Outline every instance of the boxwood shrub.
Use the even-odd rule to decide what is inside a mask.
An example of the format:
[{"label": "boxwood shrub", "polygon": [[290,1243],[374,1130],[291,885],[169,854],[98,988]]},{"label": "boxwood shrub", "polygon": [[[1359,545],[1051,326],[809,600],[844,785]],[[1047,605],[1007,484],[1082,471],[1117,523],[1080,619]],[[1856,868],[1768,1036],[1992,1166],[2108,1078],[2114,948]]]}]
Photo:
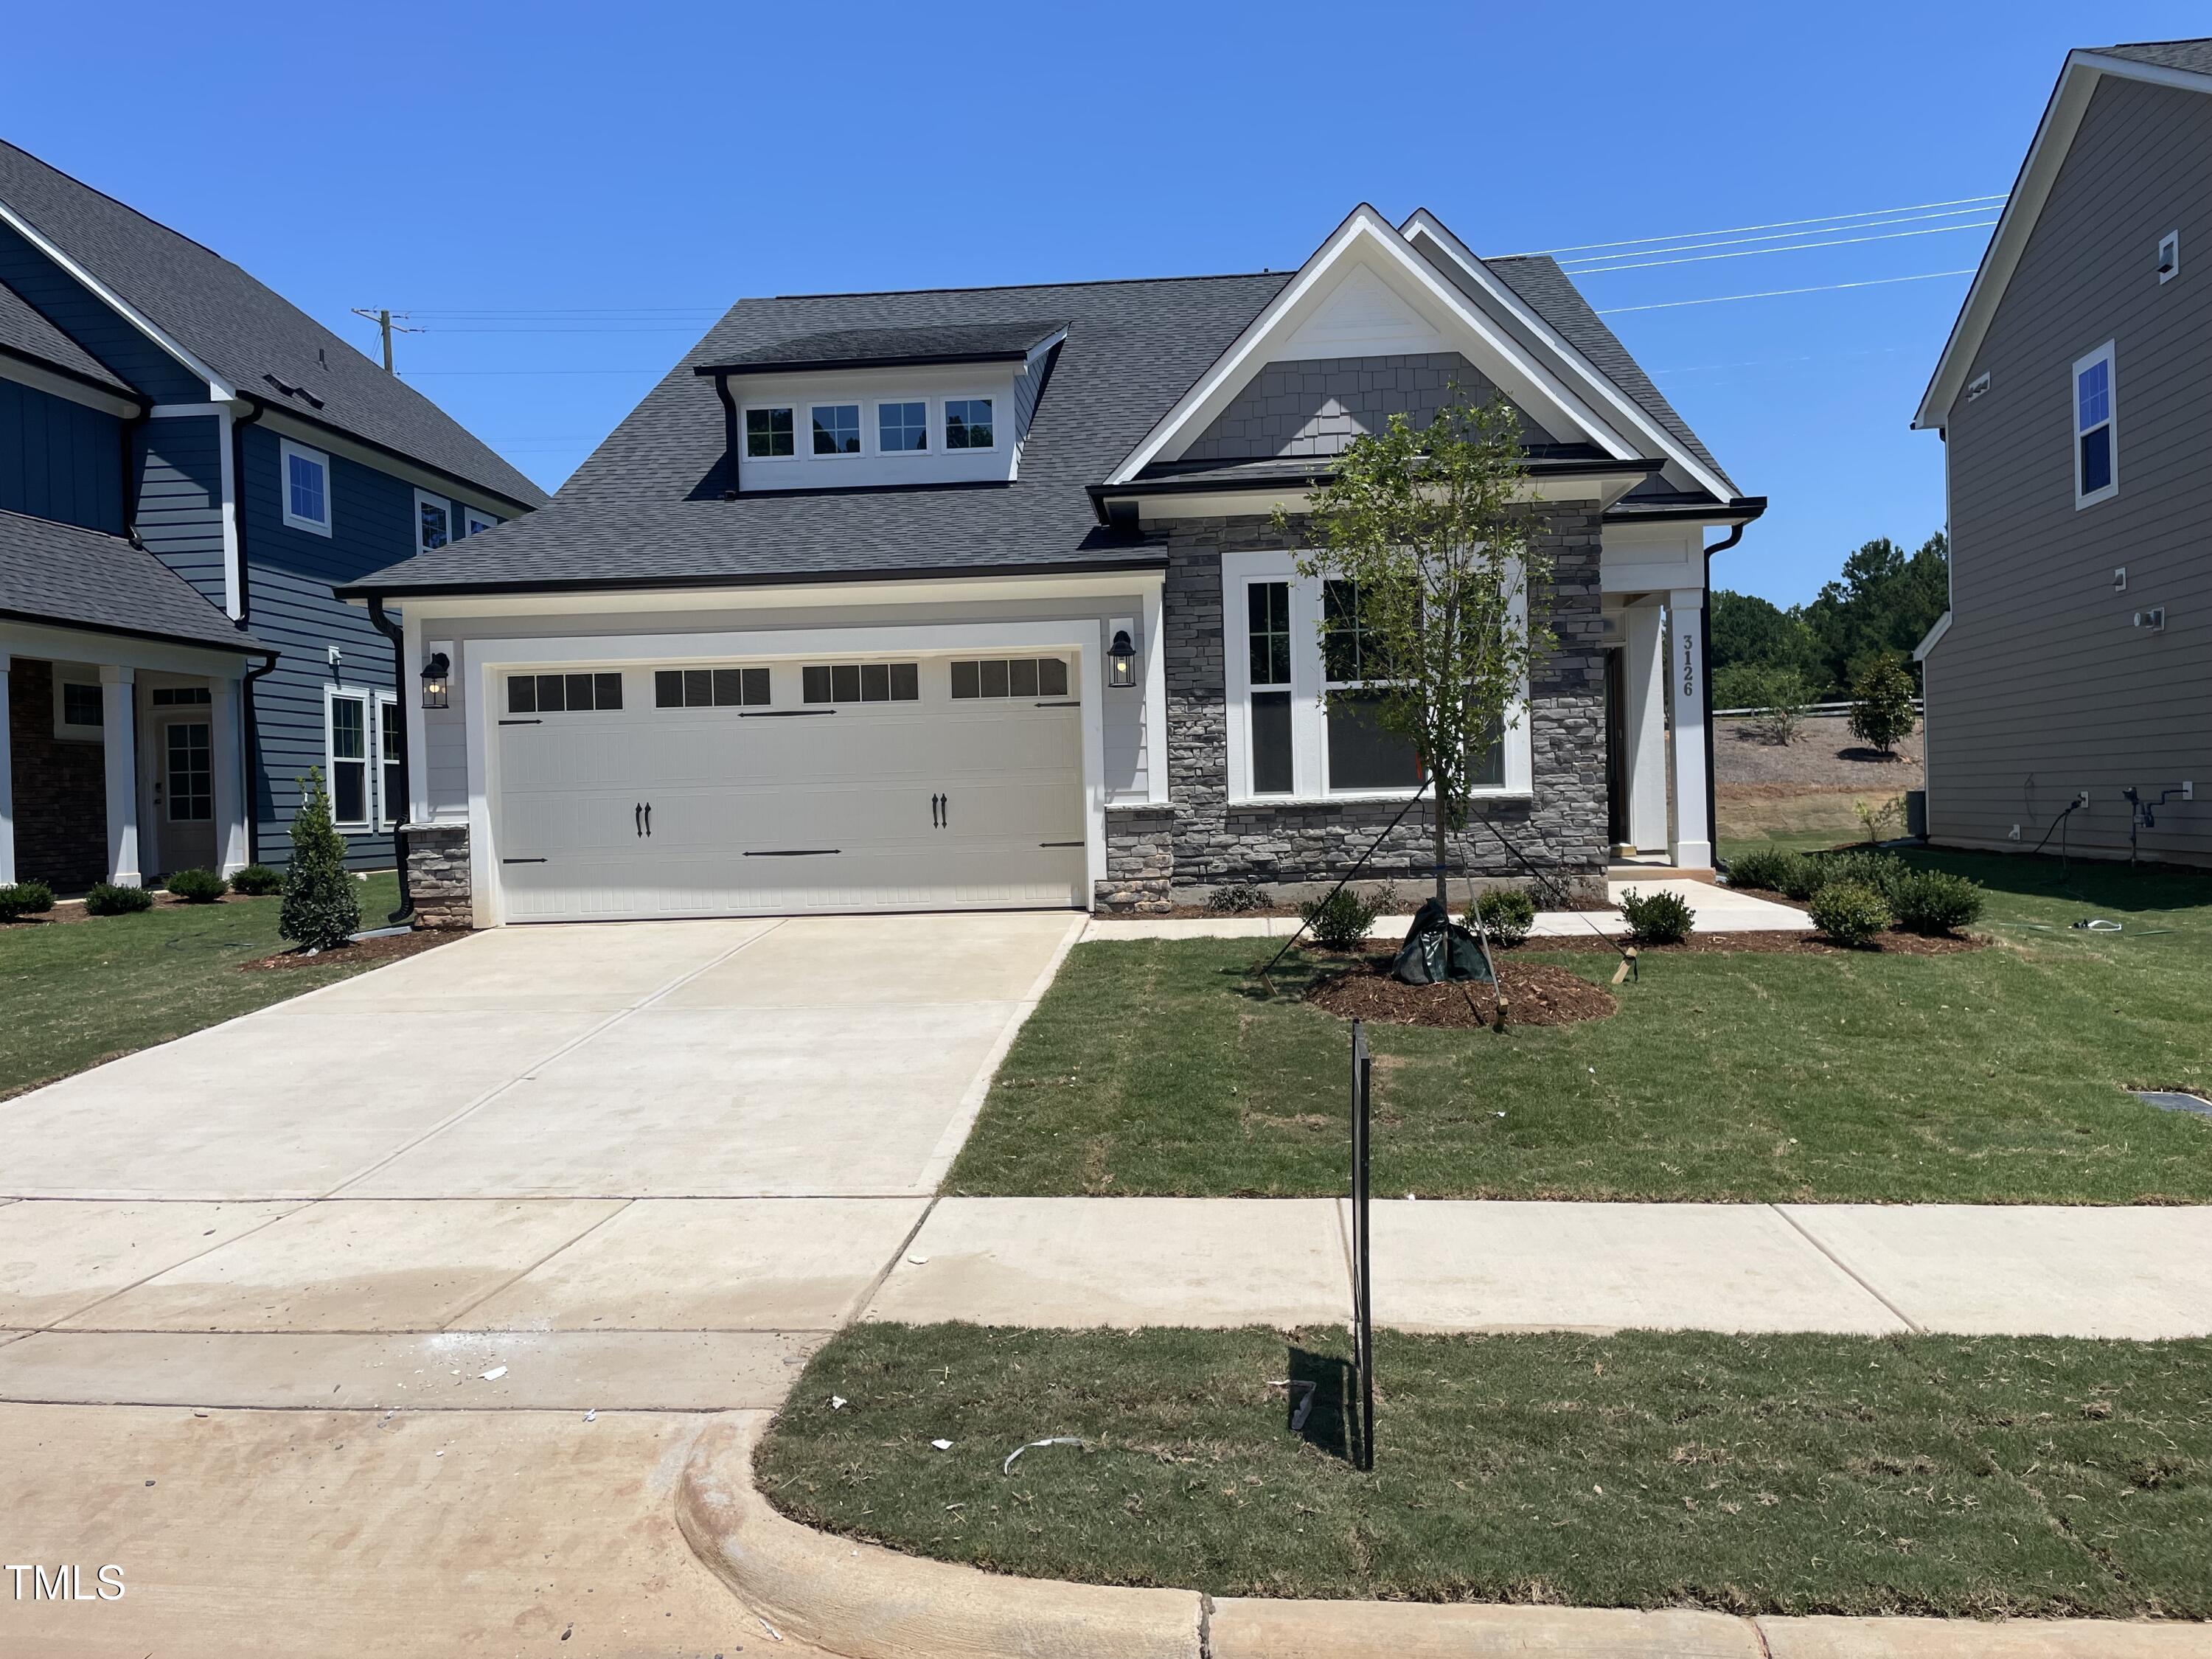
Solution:
[{"label": "boxwood shrub", "polygon": [[1808,862],[1802,854],[1786,848],[1771,846],[1752,848],[1729,860],[1726,873],[1731,887],[1751,888],[1789,894],[1793,884],[1809,881],[1811,873],[1802,869]]},{"label": "boxwood shrub", "polygon": [[0,886],[0,921],[13,921],[25,915],[43,914],[51,910],[54,901],[51,888],[41,881],[28,881]]},{"label": "boxwood shrub", "polygon": [[230,879],[231,889],[239,894],[255,896],[273,895],[283,890],[283,877],[281,872],[260,864],[251,864],[239,870]]},{"label": "boxwood shrub", "polygon": [[1816,926],[1833,942],[1848,946],[1863,945],[1891,925],[1893,916],[1882,894],[1869,884],[1854,880],[1834,880],[1823,884],[1810,900],[1809,913]]},{"label": "boxwood shrub", "polygon": [[120,886],[102,881],[89,890],[85,902],[88,913],[98,916],[118,915],[146,911],[154,904],[153,893],[142,887]]},{"label": "boxwood shrub", "polygon": [[1678,944],[1688,936],[1693,927],[1694,912],[1680,896],[1662,889],[1644,896],[1632,888],[1624,890],[1619,906],[1628,926],[1632,941],[1640,945]]},{"label": "boxwood shrub", "polygon": [[1373,890],[1364,895],[1347,885],[1324,899],[1310,902],[1303,908],[1311,936],[1318,945],[1332,949],[1353,950],[1364,945],[1370,927],[1383,910],[1382,895]]},{"label": "boxwood shrub", "polygon": [[204,867],[177,872],[167,877],[164,884],[167,890],[191,903],[204,904],[217,902],[229,889],[229,883],[214,871]]},{"label": "boxwood shrub", "polygon": [[1984,905],[1984,890],[1979,884],[1962,876],[1931,870],[1908,870],[1893,883],[1887,896],[1899,927],[1916,933],[1933,935],[1952,933],[1979,919]]},{"label": "boxwood shrub", "polygon": [[1480,893],[1462,921],[1472,929],[1477,916],[1493,943],[1506,949],[1518,946],[1528,939],[1537,911],[1534,899],[1522,889],[1497,889]]}]

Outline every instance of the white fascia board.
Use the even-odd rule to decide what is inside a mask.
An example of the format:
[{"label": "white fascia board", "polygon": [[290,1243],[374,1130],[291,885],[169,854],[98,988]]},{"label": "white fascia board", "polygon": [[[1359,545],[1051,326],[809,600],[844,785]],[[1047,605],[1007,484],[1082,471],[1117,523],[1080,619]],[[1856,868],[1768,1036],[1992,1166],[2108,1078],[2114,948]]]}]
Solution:
[{"label": "white fascia board", "polygon": [[[279,407],[262,403],[262,414],[252,422],[278,434],[384,473],[415,487],[493,514],[506,522],[532,509],[426,467],[416,465],[385,452],[353,441],[336,429],[297,417]],[[235,404],[235,412],[242,416],[247,406],[242,399]],[[156,405],[155,414],[186,406]]]},{"label": "white fascia board", "polygon": [[386,601],[427,625],[434,621],[522,616],[560,617],[812,608],[912,603],[921,617],[924,607],[965,601],[1119,599],[1158,592],[1164,586],[1164,571],[1139,566],[1123,573],[1084,573],[1069,576],[968,577],[926,580],[848,581],[751,586],[665,588],[535,593],[453,595],[391,593]]},{"label": "white fascia board", "polygon": [[0,222],[7,223],[42,253],[192,373],[208,382],[211,398],[230,398],[238,394],[228,380],[55,245],[3,200],[0,200]]},{"label": "white fascia board", "polygon": [[1948,608],[1941,616],[1914,649],[1913,657],[1916,661],[1924,661],[1946,635],[1951,625],[1954,613]]},{"label": "white fascia board", "polygon": [[58,663],[112,665],[139,671],[236,679],[263,659],[259,653],[251,656],[216,646],[204,647],[76,628],[65,624],[9,622],[0,623],[0,658],[9,655],[38,658]]},{"label": "white fascia board", "polygon": [[0,377],[121,418],[135,418],[145,412],[145,405],[118,393],[89,386],[83,381],[16,357],[0,354]]},{"label": "white fascia board", "polygon": [[[1137,499],[1140,524],[1152,524],[1183,520],[1268,515],[1278,507],[1294,517],[1310,509],[1310,491],[1302,488],[1286,491],[1257,485],[1241,489],[1226,485],[1219,491],[1169,493],[1145,495],[1139,484],[1116,499]],[[1598,512],[1612,507],[1643,480],[1643,475],[1583,475],[1563,477],[1529,477],[1516,488],[1512,497],[1517,501],[1594,503]]]},{"label": "white fascia board", "polygon": [[1617,459],[1629,459],[1639,453],[1615,428],[1548,368],[1533,358],[1445,280],[1370,206],[1364,203],[1354,210],[1292,278],[1109,476],[1107,483],[1126,483],[1163,452],[1178,434],[1217,416],[1259,365],[1255,357],[1318,289],[1321,281],[1356,246],[1370,249],[1402,272],[1458,325],[1477,338],[1558,414]]},{"label": "white fascia board", "polygon": [[2073,143],[2097,85],[2106,75],[2177,89],[2212,94],[2212,76],[2130,61],[2079,49],[2069,54],[1911,424],[1915,429],[1941,428],[1945,423]]},{"label": "white fascia board", "polygon": [[1720,501],[1732,500],[1737,492],[1682,446],[1482,263],[1474,253],[1426,209],[1419,209],[1400,228],[1410,245],[1417,234],[1425,235],[1503,309],[1537,336],[1559,359],[1561,366],[1629,429],[1644,436],[1658,455],[1668,459]]}]

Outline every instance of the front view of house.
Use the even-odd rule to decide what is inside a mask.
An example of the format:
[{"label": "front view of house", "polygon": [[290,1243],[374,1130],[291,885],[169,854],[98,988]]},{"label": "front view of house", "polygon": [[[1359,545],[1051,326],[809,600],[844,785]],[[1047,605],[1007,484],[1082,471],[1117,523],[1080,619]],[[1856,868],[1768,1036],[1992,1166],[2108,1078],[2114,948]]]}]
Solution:
[{"label": "front view of house", "polygon": [[[539,512],[341,587],[341,598],[404,609],[407,652],[422,690],[410,703],[409,873],[423,917],[447,925],[732,914],[1062,906],[1158,910],[1243,882],[1291,896],[1340,875],[1420,789],[1419,760],[1362,708],[1357,595],[1298,574],[1295,518],[1356,434],[1503,392],[1522,419],[1529,510],[1552,574],[1533,594],[1559,642],[1502,732],[1455,866],[1478,879],[1524,879],[1528,862],[1598,902],[1608,860],[1635,850],[1690,870],[1711,866],[1704,625],[1709,530],[1735,534],[1758,514],[1549,258],[1479,259],[1426,212],[1397,227],[1363,205],[1296,272],[741,301]],[[1377,877],[1425,877],[1433,858],[1419,811],[1390,833],[1368,866]]]}]

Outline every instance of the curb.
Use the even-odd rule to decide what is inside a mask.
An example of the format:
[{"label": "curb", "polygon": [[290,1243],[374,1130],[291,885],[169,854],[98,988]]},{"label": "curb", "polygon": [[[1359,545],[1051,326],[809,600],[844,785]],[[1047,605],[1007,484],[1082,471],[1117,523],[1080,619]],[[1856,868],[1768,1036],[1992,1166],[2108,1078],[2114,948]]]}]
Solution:
[{"label": "curb", "polygon": [[1492,1656],[1552,1655],[1582,1659],[2184,1659],[2212,1652],[2212,1625],[2150,1621],[1739,1616],[1692,1609],[1635,1610],[1504,1605],[1212,1598],[1185,1590],[1109,1587],[1018,1577],[925,1559],[817,1531],[781,1516],[751,1485],[751,1455],[773,1413],[719,1415],[698,1436],[677,1486],[678,1524],[699,1559],[776,1632],[848,1659],[1491,1659]]}]

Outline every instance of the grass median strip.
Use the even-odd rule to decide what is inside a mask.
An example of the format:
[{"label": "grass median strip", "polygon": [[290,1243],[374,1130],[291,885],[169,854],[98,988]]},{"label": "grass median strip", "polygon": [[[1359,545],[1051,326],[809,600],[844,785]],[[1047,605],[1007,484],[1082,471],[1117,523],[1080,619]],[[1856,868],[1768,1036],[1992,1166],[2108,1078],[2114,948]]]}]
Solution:
[{"label": "grass median strip", "polygon": [[[1972,875],[1991,886],[1984,925],[1999,947],[1943,957],[1653,954],[1607,1020],[1506,1033],[1370,1026],[1377,1060],[1375,1190],[1420,1196],[1784,1201],[2146,1202],[2212,1200],[2212,1122],[2146,1107],[2121,1085],[2212,1086],[2212,1052],[2203,1038],[2204,988],[2212,975],[2212,877],[1990,856],[1922,854],[1917,861]],[[1344,1189],[1346,1024],[1302,1000],[1304,982],[1335,963],[1293,953],[1268,997],[1249,974],[1259,945],[1249,939],[1100,942],[1078,946],[1010,1053],[945,1189],[951,1193],[1330,1195]],[[1539,939],[1516,953],[1606,983],[1614,963],[1589,952],[1544,952]],[[2121,934],[2075,933],[2069,923],[2093,915],[2124,921]]]},{"label": "grass median strip", "polygon": [[[757,1455],[756,1480],[775,1506],[802,1522],[928,1556],[1014,1574],[1248,1595],[1705,1607],[1741,1613],[2212,1617],[2212,1341],[2146,1344],[2029,1339],[1735,1337],[1697,1334],[1378,1335],[1377,1462],[1370,1475],[1346,1462],[1348,1382],[1342,1333],[1157,1329],[1074,1332],[877,1323],[851,1327],[814,1357]],[[1317,1385],[1301,1431],[1290,1428],[1296,1397],[1279,1378]],[[1009,1452],[1049,1436],[1083,1442],[1031,1449],[1004,1473]]]}]

